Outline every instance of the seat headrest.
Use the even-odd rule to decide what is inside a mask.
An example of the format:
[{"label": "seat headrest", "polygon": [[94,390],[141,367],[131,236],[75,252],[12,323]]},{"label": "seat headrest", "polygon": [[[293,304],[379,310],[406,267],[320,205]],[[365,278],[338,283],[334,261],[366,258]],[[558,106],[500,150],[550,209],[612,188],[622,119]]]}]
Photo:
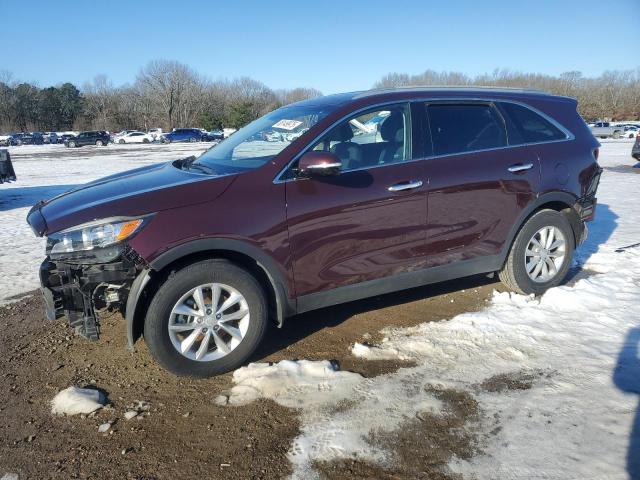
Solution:
[{"label": "seat headrest", "polygon": [[383,140],[391,142],[402,142],[404,139],[404,122],[403,113],[396,111],[390,114],[382,123],[380,127],[380,133]]},{"label": "seat headrest", "polygon": [[353,131],[349,124],[345,123],[345,124],[340,125],[331,132],[331,141],[344,142],[350,141],[353,137]]}]

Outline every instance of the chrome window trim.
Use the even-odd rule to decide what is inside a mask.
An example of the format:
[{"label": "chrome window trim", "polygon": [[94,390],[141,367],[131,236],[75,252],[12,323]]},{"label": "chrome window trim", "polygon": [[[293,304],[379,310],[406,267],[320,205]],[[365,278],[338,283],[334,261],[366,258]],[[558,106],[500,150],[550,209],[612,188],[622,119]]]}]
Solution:
[{"label": "chrome window trim", "polygon": [[[341,174],[356,171],[410,163],[418,161],[427,161],[432,159],[479,153],[498,150],[564,142],[575,140],[575,135],[560,123],[548,115],[534,107],[518,100],[489,97],[417,97],[412,99],[392,100],[372,104],[353,111],[334,122],[305,145],[280,171],[274,179],[272,183],[277,184],[300,180],[308,180],[308,178],[295,178],[283,179],[282,177],[297,160],[311,147],[333,128],[350,118],[366,111],[376,108],[396,104],[409,104],[417,102],[432,103],[455,102],[479,102],[496,104],[500,102],[516,104],[528,109],[551,123],[565,134],[566,138],[546,141],[523,143],[516,145],[511,145],[440,155],[431,155],[420,158],[387,164],[340,171]],[[509,140],[505,123],[505,129],[507,136],[507,143]],[[498,114],[502,117],[502,113],[496,108]]]}]

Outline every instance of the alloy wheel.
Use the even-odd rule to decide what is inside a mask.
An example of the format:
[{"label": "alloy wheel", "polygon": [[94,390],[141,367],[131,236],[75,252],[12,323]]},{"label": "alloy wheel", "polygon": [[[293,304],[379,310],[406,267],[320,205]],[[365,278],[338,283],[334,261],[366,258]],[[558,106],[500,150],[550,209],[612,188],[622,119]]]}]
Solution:
[{"label": "alloy wheel", "polygon": [[235,349],[242,341],[248,330],[250,319],[250,314],[248,304],[244,296],[236,289],[228,285],[217,283],[198,285],[184,294],[174,306],[171,312],[168,325],[169,337],[174,348],[182,355],[191,360],[207,362],[219,359],[225,356]]},{"label": "alloy wheel", "polygon": [[546,226],[537,231],[531,238],[527,244],[524,261],[527,274],[532,281],[539,283],[547,282],[553,279],[561,269],[564,263],[566,254],[566,240],[564,235],[559,228],[552,226]]}]

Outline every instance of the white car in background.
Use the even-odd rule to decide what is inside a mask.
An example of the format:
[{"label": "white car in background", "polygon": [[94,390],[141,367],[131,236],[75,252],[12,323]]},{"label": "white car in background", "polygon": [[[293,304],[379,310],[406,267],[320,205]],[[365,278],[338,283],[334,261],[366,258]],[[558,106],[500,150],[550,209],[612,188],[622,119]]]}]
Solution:
[{"label": "white car in background", "polygon": [[624,126],[624,131],[621,136],[624,138],[633,138],[637,136],[640,131],[640,127],[638,126],[626,126],[625,128]]},{"label": "white car in background", "polygon": [[124,144],[129,143],[149,143],[154,141],[154,137],[152,135],[142,132],[138,131],[134,131],[124,135],[115,137],[114,143]]},{"label": "white car in background", "polygon": [[163,132],[164,131],[160,128],[150,128],[147,133],[152,136],[154,140],[159,140]]}]

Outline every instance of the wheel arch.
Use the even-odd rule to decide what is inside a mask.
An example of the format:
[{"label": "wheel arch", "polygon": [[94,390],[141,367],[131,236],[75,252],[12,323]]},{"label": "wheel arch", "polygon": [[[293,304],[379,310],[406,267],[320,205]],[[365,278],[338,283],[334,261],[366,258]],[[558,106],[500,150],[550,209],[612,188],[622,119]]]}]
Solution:
[{"label": "wheel arch", "polygon": [[132,284],[125,309],[125,315],[128,345],[131,350],[137,339],[141,336],[147,307],[157,290],[171,273],[188,265],[205,259],[225,259],[246,269],[264,286],[268,298],[271,315],[275,318],[278,326],[282,326],[284,319],[296,312],[296,301],[290,297],[288,284],[274,260],[258,248],[244,241],[229,239],[200,239],[177,246],[163,253],[149,263],[149,267],[143,270],[136,278]]},{"label": "wheel arch", "polygon": [[503,267],[515,238],[526,222],[537,212],[544,209],[549,209],[557,211],[565,215],[571,225],[574,236],[574,245],[578,245],[583,229],[581,220],[574,207],[577,200],[576,196],[567,192],[557,192],[549,192],[541,195],[524,209],[519,218],[510,231],[504,247],[503,247],[501,264]]}]

